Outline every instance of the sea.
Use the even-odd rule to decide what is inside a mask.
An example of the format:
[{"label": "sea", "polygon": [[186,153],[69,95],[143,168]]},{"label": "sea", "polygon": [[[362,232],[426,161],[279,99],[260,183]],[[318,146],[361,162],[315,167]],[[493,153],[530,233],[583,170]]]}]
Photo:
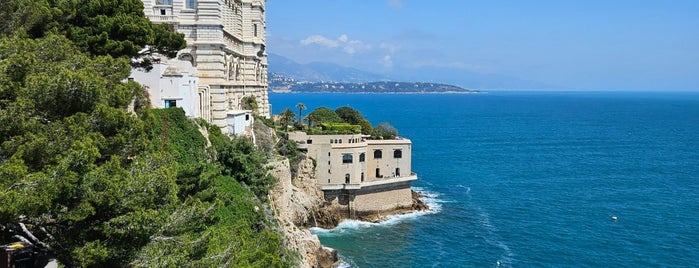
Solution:
[{"label": "sea", "polygon": [[332,230],[313,228],[323,245],[337,249],[344,267],[699,267],[699,92],[484,92],[475,94],[269,94],[275,114],[288,107],[298,114],[295,104],[304,103],[308,108],[304,114],[322,106],[334,109],[343,106],[350,106],[358,110],[373,124],[388,122],[397,128],[400,136],[412,139],[412,168],[419,178],[412,187],[424,193],[431,211],[393,217],[379,224],[347,220]]}]

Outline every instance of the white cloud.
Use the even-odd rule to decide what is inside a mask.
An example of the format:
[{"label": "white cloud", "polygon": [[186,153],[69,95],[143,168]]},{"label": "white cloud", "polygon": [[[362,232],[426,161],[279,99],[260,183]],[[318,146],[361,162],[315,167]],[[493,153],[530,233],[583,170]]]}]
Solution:
[{"label": "white cloud", "polygon": [[404,3],[400,0],[389,0],[387,1],[389,6],[394,9],[400,9],[404,7]]},{"label": "white cloud", "polygon": [[361,51],[370,50],[372,45],[370,45],[358,40],[350,40],[346,34],[342,34],[336,39],[331,39],[321,35],[312,35],[300,41],[302,45],[306,46],[313,44],[329,48],[341,48],[342,51],[348,54],[354,54]]},{"label": "white cloud", "polygon": [[301,40],[301,44],[306,45],[315,44],[326,47],[330,48],[334,48],[339,46],[339,41],[330,39],[325,37],[321,35],[311,35],[305,39]]}]

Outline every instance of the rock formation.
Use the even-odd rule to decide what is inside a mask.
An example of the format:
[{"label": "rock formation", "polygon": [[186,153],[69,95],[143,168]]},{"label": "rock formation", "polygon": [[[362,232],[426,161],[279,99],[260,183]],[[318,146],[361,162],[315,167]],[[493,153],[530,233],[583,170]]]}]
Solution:
[{"label": "rock formation", "polygon": [[322,246],[317,236],[311,233],[305,226],[309,226],[309,221],[313,220],[311,216],[313,211],[317,210],[321,193],[312,180],[313,171],[311,160],[303,160],[298,175],[293,185],[288,160],[273,162],[271,174],[279,180],[270,192],[270,203],[274,209],[288,248],[299,253],[299,262],[295,266],[302,267],[331,267],[337,264],[339,259],[336,250]]}]

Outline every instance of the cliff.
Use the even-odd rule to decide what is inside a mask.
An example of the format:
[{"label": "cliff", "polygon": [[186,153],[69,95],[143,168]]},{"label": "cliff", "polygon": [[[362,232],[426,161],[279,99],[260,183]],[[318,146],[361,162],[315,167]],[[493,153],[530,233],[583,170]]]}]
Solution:
[{"label": "cliff", "polygon": [[337,264],[338,260],[337,252],[333,249],[322,246],[317,236],[311,233],[306,227],[312,218],[313,211],[317,210],[322,199],[322,194],[313,180],[313,171],[312,162],[308,159],[301,161],[297,177],[292,180],[288,159],[271,163],[272,169],[271,173],[278,181],[270,191],[270,204],[273,208],[284,237],[286,247],[299,254],[299,259],[295,266],[300,267],[331,267]]}]

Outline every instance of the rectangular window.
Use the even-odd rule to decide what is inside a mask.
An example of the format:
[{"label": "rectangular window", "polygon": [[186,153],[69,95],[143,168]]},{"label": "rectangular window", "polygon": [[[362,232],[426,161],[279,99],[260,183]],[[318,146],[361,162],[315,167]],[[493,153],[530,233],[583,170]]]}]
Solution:
[{"label": "rectangular window", "polygon": [[165,108],[170,108],[177,107],[176,102],[176,100],[165,100]]},{"label": "rectangular window", "polygon": [[352,154],[343,154],[342,157],[342,162],[345,164],[349,163],[353,163],[353,158]]},{"label": "rectangular window", "polygon": [[186,0],[186,8],[189,9],[195,9],[196,7],[196,0]]},{"label": "rectangular window", "polygon": [[172,5],[172,0],[157,0],[155,1],[156,5]]},{"label": "rectangular window", "polygon": [[257,24],[253,24],[253,32],[255,37],[259,36],[258,35],[258,26]]},{"label": "rectangular window", "polygon": [[160,15],[164,15],[162,16],[166,15],[166,10],[164,9],[160,9]]}]

